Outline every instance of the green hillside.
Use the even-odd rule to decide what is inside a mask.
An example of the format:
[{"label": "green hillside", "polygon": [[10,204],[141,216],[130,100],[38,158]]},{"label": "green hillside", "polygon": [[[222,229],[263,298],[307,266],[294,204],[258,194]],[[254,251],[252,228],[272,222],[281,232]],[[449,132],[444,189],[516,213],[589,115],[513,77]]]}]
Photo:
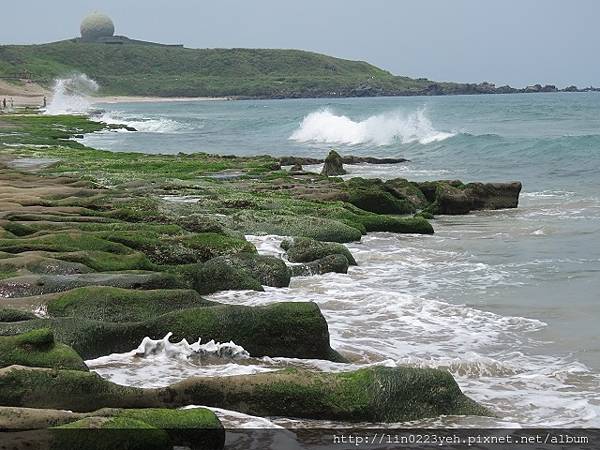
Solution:
[{"label": "green hillside", "polygon": [[345,60],[315,53],[295,50],[233,49],[198,49],[134,44],[112,45],[93,43],[80,43],[76,39],[51,44],[22,46],[0,46],[0,78],[29,72],[33,80],[49,86],[55,78],[78,72],[86,73],[100,84],[102,95],[174,96],[225,96],[278,98],[287,97],[406,95],[461,93],[481,85],[465,85],[446,83],[436,83],[423,79],[416,80],[405,77],[399,77],[365,62]]}]

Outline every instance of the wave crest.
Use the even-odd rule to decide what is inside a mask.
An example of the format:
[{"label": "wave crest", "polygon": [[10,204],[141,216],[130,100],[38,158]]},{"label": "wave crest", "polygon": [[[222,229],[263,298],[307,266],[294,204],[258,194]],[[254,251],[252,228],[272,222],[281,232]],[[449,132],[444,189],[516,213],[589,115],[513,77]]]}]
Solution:
[{"label": "wave crest", "polygon": [[84,74],[75,74],[70,77],[55,80],[53,86],[51,100],[44,111],[44,114],[50,115],[73,114],[84,114],[88,112],[92,104],[91,96],[98,91],[99,87],[96,82]]},{"label": "wave crest", "polygon": [[298,129],[289,138],[299,142],[312,142],[330,144],[343,144],[347,145],[370,144],[381,146],[390,145],[397,141],[404,144],[416,142],[423,144],[441,141],[453,137],[456,133],[440,131],[436,130],[427,116],[423,108],[406,116],[396,113],[389,113],[372,116],[362,121],[355,121],[345,115],[337,115],[326,108],[307,115],[302,121]]}]

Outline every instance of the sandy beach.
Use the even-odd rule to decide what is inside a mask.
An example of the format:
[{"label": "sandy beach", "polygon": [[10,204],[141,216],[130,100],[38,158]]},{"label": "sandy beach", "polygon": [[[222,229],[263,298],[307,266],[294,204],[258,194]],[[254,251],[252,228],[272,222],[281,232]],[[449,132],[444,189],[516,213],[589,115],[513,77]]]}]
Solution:
[{"label": "sandy beach", "polygon": [[[15,107],[42,107],[45,96],[48,103],[52,100],[52,91],[46,89],[39,84],[28,82],[9,83],[5,81],[0,81],[0,103],[5,97],[8,104],[13,103]],[[232,98],[226,97],[218,97],[214,98],[208,97],[154,97],[132,96],[98,96],[93,98],[93,103],[107,103],[111,104],[124,103],[168,102],[204,101],[223,100],[232,100]]]}]

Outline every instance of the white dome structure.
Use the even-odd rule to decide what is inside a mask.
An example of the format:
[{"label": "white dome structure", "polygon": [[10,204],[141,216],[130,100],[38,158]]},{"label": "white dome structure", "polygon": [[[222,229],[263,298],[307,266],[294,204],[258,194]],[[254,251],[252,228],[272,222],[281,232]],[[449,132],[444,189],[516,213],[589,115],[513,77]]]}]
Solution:
[{"label": "white dome structure", "polygon": [[110,17],[102,13],[94,12],[83,19],[80,28],[82,41],[93,42],[103,38],[109,38],[113,36],[115,31],[114,24]]}]

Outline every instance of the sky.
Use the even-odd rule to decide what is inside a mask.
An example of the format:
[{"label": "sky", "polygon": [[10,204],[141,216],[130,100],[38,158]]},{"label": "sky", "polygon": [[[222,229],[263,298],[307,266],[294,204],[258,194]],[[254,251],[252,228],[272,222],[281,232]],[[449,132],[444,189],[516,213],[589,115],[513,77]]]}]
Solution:
[{"label": "sky", "polygon": [[0,44],[42,43],[79,36],[79,22],[87,13],[98,10],[111,16],[116,26],[116,34],[165,43],[180,43],[191,48],[292,48],[314,51],[348,59],[368,61],[397,75],[427,78],[438,81],[479,82],[484,81],[521,87],[536,83],[557,85],[600,86],[600,59],[597,54],[600,41],[600,1],[596,0],[331,0],[168,0],[29,0],[20,2],[4,1],[0,8]]}]

